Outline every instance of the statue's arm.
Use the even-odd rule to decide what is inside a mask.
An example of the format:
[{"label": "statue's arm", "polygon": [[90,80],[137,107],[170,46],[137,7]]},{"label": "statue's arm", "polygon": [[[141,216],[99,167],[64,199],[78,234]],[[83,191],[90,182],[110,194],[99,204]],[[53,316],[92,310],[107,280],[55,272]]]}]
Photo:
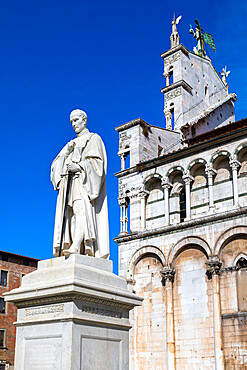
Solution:
[{"label": "statue's arm", "polygon": [[66,144],[52,163],[51,168],[51,173],[50,178],[55,190],[59,190],[60,180],[61,182],[62,175],[66,174],[67,170],[65,166],[65,162],[67,158],[73,149],[75,144],[73,140],[72,140]]}]

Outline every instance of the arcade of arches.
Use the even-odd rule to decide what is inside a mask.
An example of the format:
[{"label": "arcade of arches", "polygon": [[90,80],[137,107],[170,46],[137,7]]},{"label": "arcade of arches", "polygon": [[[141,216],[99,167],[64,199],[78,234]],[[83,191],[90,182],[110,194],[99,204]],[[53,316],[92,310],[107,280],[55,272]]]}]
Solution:
[{"label": "arcade of arches", "polygon": [[230,231],[218,239],[214,252],[210,257],[207,251],[197,244],[184,245],[178,250],[164,254],[164,262],[156,253],[139,253],[139,257],[133,262],[133,289],[136,294],[144,298],[142,307],[135,308],[131,315],[131,319],[133,326],[131,330],[131,349],[130,356],[132,369],[206,369],[210,370],[215,368],[215,361],[218,365],[217,369],[245,369],[247,365],[247,348],[246,343],[247,327],[245,319],[247,308],[247,234],[234,234],[234,230]]}]

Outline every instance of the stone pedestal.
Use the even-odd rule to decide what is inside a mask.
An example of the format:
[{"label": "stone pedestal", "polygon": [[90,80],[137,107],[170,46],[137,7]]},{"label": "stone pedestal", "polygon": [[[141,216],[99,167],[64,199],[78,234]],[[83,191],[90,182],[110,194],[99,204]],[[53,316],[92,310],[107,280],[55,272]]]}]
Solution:
[{"label": "stone pedestal", "polygon": [[5,294],[5,301],[14,303],[18,307],[15,364],[15,370],[51,370],[100,370],[104,369],[111,370],[125,370],[129,368],[129,312],[134,306],[141,305],[142,299],[136,296],[128,291],[126,281],[112,273],[112,261],[100,259],[79,255],[72,255],[68,258],[63,257],[41,261],[38,265],[38,270],[25,276],[21,287]]}]

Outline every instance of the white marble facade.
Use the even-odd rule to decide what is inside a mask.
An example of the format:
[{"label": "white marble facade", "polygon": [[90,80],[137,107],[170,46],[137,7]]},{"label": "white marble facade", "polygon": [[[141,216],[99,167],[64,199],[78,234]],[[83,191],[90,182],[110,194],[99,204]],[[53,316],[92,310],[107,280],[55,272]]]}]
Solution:
[{"label": "white marble facade", "polygon": [[[243,287],[247,278],[247,124],[246,120],[235,122],[234,103],[236,94],[230,94],[209,60],[189,52],[181,43],[163,54],[165,69],[166,86],[163,90],[165,102],[166,129],[150,125],[141,119],[131,121],[116,128],[119,133],[119,156],[121,160],[121,171],[116,173],[119,185],[120,233],[115,240],[119,246],[119,274],[127,279],[129,289],[145,299],[142,306],[133,310],[131,318],[133,325],[131,332],[131,369],[218,369],[245,368],[247,364],[247,313],[247,308],[243,302],[247,300],[246,291]],[[127,155],[130,165],[127,169]]]}]

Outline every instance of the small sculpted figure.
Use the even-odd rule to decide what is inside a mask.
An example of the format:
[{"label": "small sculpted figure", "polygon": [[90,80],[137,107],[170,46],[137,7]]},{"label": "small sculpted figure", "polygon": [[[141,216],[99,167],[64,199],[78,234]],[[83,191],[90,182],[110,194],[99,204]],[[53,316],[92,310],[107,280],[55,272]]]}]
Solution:
[{"label": "small sculpted figure", "polygon": [[174,17],[172,21],[172,33],[170,37],[171,43],[171,48],[175,47],[179,45],[180,38],[177,30],[177,26],[182,17],[182,16],[175,18],[175,14],[174,13]]},{"label": "small sculpted figure", "polygon": [[209,57],[207,57],[205,50],[205,43],[209,45],[215,53],[216,51],[216,49],[214,40],[211,34],[204,32],[198,20],[196,18],[195,22],[196,26],[195,33],[191,24],[190,27],[189,31],[194,37],[197,41],[197,46],[193,48],[193,52],[198,55],[200,55],[200,56],[210,60]]},{"label": "small sculpted figure", "polygon": [[175,18],[175,14],[174,13],[174,17],[172,21],[172,33],[178,32],[177,31],[177,27],[176,27],[179,23],[182,17],[181,14],[179,17]]},{"label": "small sculpted figure", "polygon": [[193,52],[203,57],[207,55],[206,54],[204,48],[204,42],[203,35],[200,28],[197,26],[195,30],[195,33],[194,31],[191,25],[190,24],[190,29],[189,31],[194,37],[197,41],[197,46],[193,48]]},{"label": "small sculpted figure", "polygon": [[225,65],[225,68],[222,68],[222,72],[220,72],[221,77],[222,75],[222,80],[225,86],[228,86],[226,78],[227,78],[230,73],[230,71],[227,71],[227,67]]},{"label": "small sculpted figure", "polygon": [[109,254],[109,238],[106,181],[107,161],[105,147],[99,135],[92,133],[86,128],[87,120],[87,116],[84,111],[77,109],[71,112],[70,117],[70,121],[77,137],[66,144],[52,163],[51,170],[51,181],[54,187],[58,192],[54,231],[53,250],[54,256],[58,256],[61,247],[61,255],[80,254],[104,258],[108,258]]}]

